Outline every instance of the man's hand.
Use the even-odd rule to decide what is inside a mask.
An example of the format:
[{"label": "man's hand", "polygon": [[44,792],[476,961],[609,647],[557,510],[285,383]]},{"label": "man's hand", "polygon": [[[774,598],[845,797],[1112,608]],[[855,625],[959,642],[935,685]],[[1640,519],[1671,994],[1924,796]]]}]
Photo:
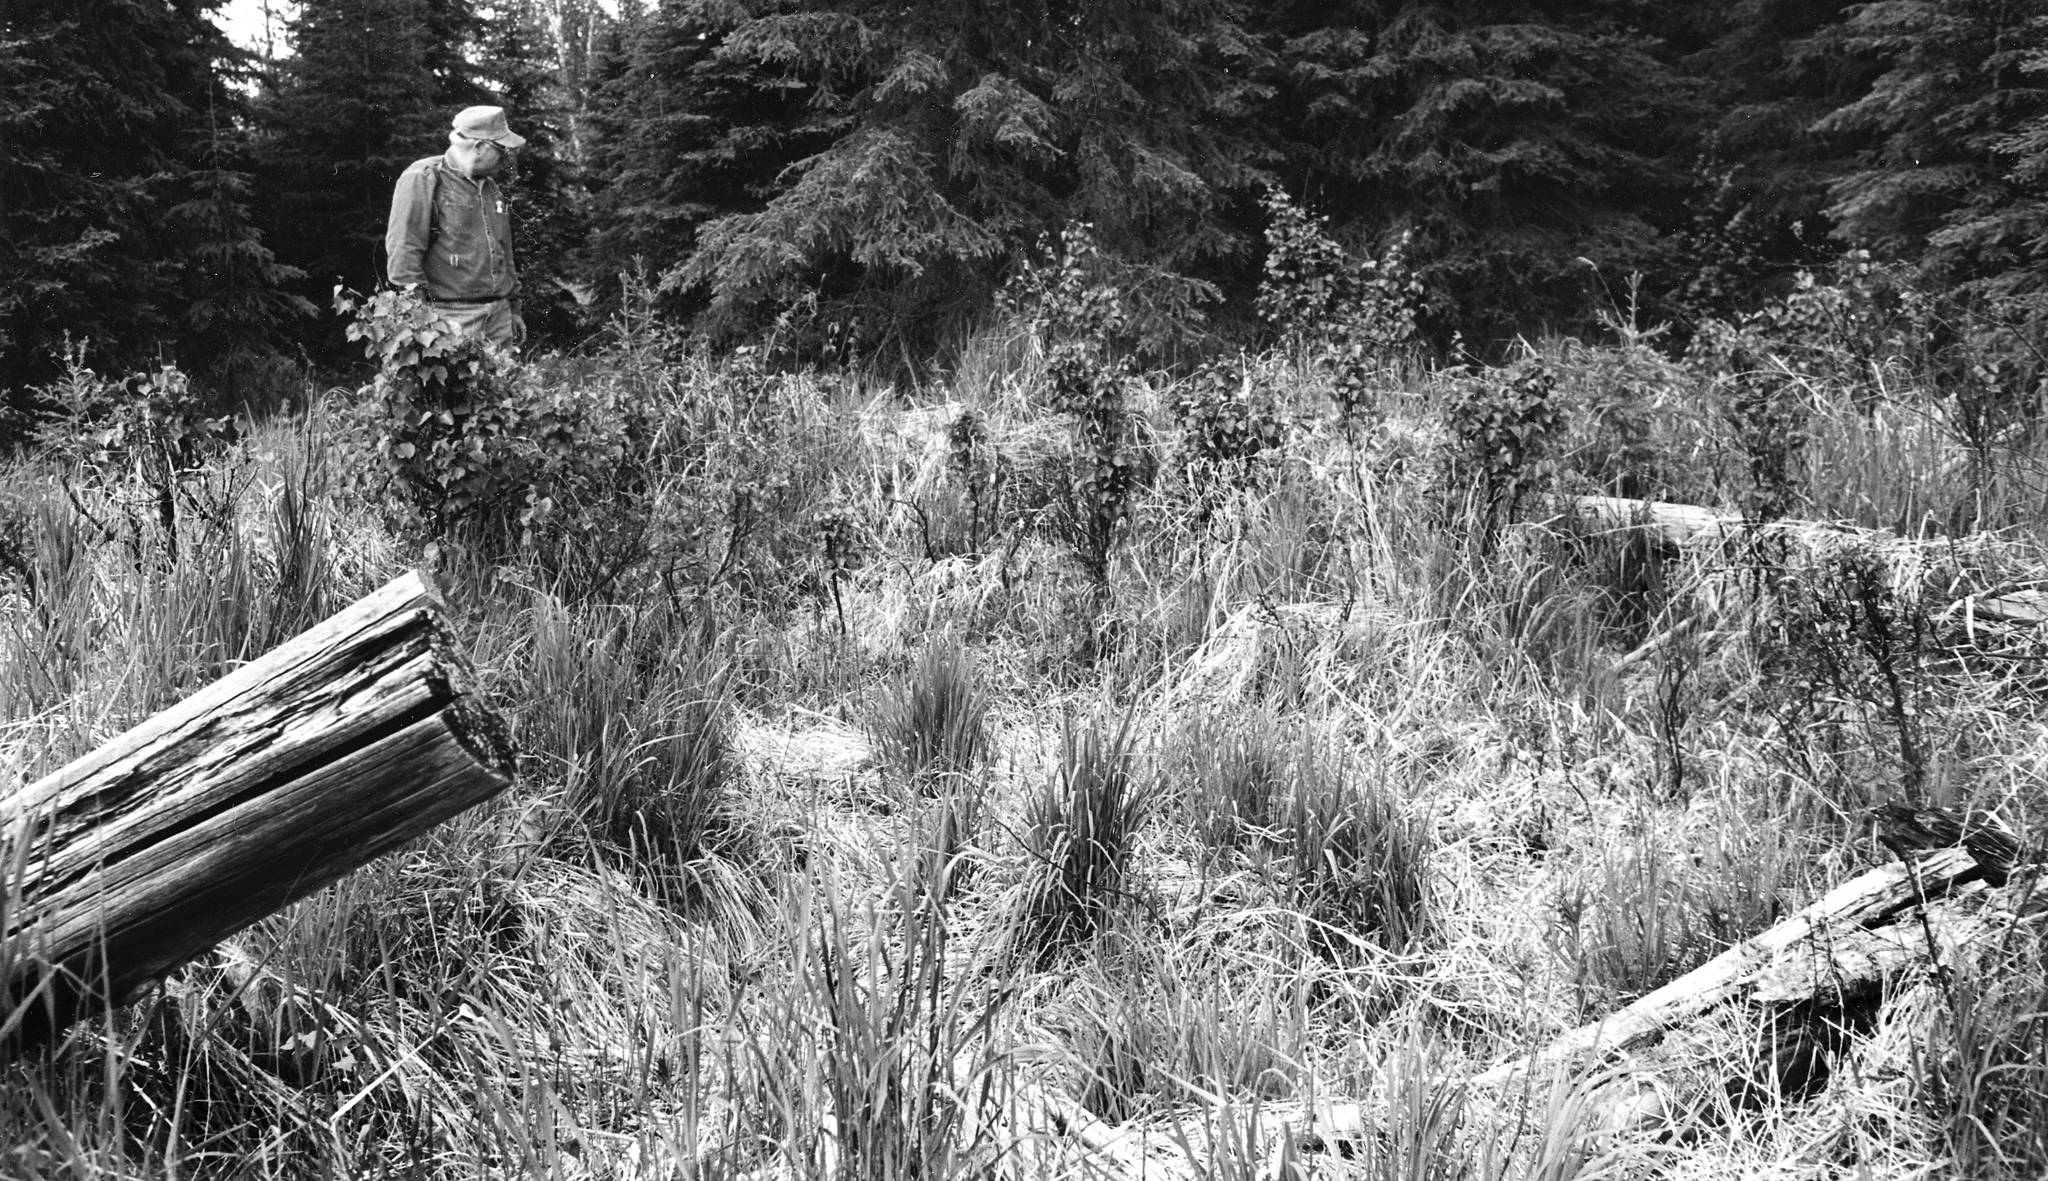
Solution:
[{"label": "man's hand", "polygon": [[512,315],[513,335],[515,345],[521,347],[525,345],[528,335],[527,328],[522,316],[516,310]]}]

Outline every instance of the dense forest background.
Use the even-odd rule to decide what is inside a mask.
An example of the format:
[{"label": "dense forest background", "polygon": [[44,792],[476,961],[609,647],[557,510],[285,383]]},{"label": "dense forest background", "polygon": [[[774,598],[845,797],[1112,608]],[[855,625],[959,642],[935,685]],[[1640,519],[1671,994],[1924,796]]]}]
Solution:
[{"label": "dense forest background", "polygon": [[1518,335],[1584,331],[1621,300],[1677,329],[1754,306],[1849,250],[1866,250],[1959,322],[2035,336],[2048,229],[2048,0],[1665,0],[1356,0],[1334,3],[1143,0],[916,3],[820,0],[304,0],[265,53],[238,49],[219,29],[219,0],[10,0],[0,22],[0,404],[23,409],[79,346],[101,370],[174,361],[226,402],[258,404],[288,376],[348,361],[332,291],[375,287],[390,185],[406,162],[439,149],[450,113],[471,102],[503,102],[530,143],[513,177],[527,319],[543,345],[574,347],[634,284],[711,341],[762,340],[790,361],[932,365],[997,311],[1000,291],[1051,232],[1082,221],[1132,307],[1130,343],[1169,363],[1253,341],[1270,190],[1283,190],[1363,258],[1399,250],[1422,287],[1422,329],[1434,348],[1492,355]]}]

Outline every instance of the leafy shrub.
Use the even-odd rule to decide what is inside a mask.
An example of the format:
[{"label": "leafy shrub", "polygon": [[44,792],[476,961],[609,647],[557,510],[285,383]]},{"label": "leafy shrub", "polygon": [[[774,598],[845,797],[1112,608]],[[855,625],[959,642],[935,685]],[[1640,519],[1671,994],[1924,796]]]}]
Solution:
[{"label": "leafy shrub", "polygon": [[1126,340],[1128,320],[1120,292],[1099,277],[1098,251],[1087,223],[1075,223],[1063,233],[1058,253],[1026,268],[1006,300],[1023,311],[1027,324],[1046,350],[1045,372],[1050,406],[1071,418],[1073,437],[1063,488],[1064,510],[1056,520],[1086,573],[1100,586],[1108,583],[1110,555],[1127,525],[1133,498],[1155,475],[1144,422],[1130,404],[1135,379]]},{"label": "leafy shrub", "polygon": [[1269,189],[1262,203],[1270,219],[1265,234],[1268,253],[1254,307],[1290,347],[1305,348],[1329,371],[1339,420],[1349,431],[1367,418],[1373,392],[1383,375],[1411,357],[1419,342],[1417,321],[1423,289],[1406,264],[1407,237],[1404,233],[1379,259],[1358,259],[1328,235],[1327,219],[1306,214],[1280,188]]},{"label": "leafy shrub", "polygon": [[1799,490],[1803,456],[1811,437],[1811,410],[1799,386],[1763,368],[1751,367],[1734,372],[1723,412],[1747,462],[1750,480],[1741,500],[1745,514],[1753,520],[1772,520],[1791,514],[1801,502]]},{"label": "leafy shrub", "polygon": [[1309,215],[1282,189],[1270,188],[1261,201],[1269,219],[1264,234],[1267,252],[1254,310],[1287,341],[1298,344],[1330,339],[1350,320],[1357,301],[1354,263],[1348,251],[1328,234],[1328,218]]},{"label": "leafy shrub", "polygon": [[1257,393],[1255,369],[1247,359],[1240,357],[1235,364],[1211,363],[1177,386],[1171,407],[1182,428],[1181,453],[1192,482],[1204,489],[1217,485],[1241,488],[1257,485],[1263,470],[1258,461],[1284,445],[1287,426],[1270,398]]},{"label": "leafy shrub", "polygon": [[[1837,753],[1875,754],[1887,780],[1895,774],[1910,794],[1924,787],[1931,759],[1926,732],[1935,695],[1929,672],[1939,646],[1931,618],[1915,587],[1898,585],[1884,554],[1864,544],[1846,546],[1809,562],[1791,563],[1778,554],[1763,553],[1767,592],[1752,623],[1766,708],[1775,714],[1784,736],[1796,750],[1807,751],[1816,740],[1832,744]],[[1835,788],[1854,793],[1836,803],[1854,809],[1869,805],[1871,787],[1851,775]],[[1868,751],[1848,750],[1860,735]],[[1894,747],[1896,761],[1883,750]]]},{"label": "leafy shrub", "polygon": [[1747,467],[1748,480],[1741,497],[1745,513],[1756,520],[1777,519],[1794,510],[1799,505],[1805,453],[1810,440],[1812,408],[1803,379],[1785,368],[1781,360],[1761,351],[1767,343],[1753,334],[1709,322],[1695,338],[1689,360],[1695,367],[1703,367],[1715,387],[1717,408]]},{"label": "leafy shrub", "polygon": [[1318,342],[1355,345],[1380,364],[1391,364],[1414,346],[1421,287],[1406,265],[1407,236],[1398,239],[1380,259],[1359,259],[1329,236],[1327,218],[1308,215],[1282,189],[1269,189],[1261,202],[1269,217],[1265,237],[1268,252],[1254,309],[1288,341],[1299,344]]},{"label": "leafy shrub", "polygon": [[661,378],[644,455],[648,470],[649,569],[660,582],[648,592],[669,595],[731,594],[753,606],[786,607],[806,593],[825,595],[863,559],[867,542],[861,522],[874,516],[855,492],[871,485],[872,460],[859,431],[848,428],[835,385],[825,379],[769,372],[758,353],[743,349],[721,364],[688,355],[675,359]]},{"label": "leafy shrub", "polygon": [[356,316],[347,331],[381,367],[352,416],[352,436],[374,459],[359,472],[367,490],[397,507],[401,523],[436,539],[464,532],[480,538],[529,543],[618,527],[623,489],[641,470],[648,427],[643,405],[616,382],[602,381],[571,389],[475,336],[460,334],[414,292],[393,290],[363,298],[337,289],[336,310]]},{"label": "leafy shrub", "polygon": [[1554,449],[1563,427],[1555,396],[1557,381],[1554,371],[1543,358],[1532,356],[1505,370],[1491,370],[1458,380],[1447,413],[1447,424],[1455,442],[1450,474],[1453,486],[1468,485],[1475,489],[1483,515],[1482,538],[1489,546],[1499,529],[1513,519],[1525,497],[1548,481],[1554,471]]},{"label": "leafy shrub", "polygon": [[841,498],[815,509],[813,520],[818,533],[819,553],[822,575],[830,594],[841,634],[847,630],[841,584],[859,569],[866,557],[867,540],[858,516],[845,499]]},{"label": "leafy shrub", "polygon": [[2022,461],[2037,448],[2044,419],[2048,419],[2048,322],[2039,309],[1996,305],[1954,307],[1935,330],[1945,341],[1933,356],[1933,379],[1946,425],[1969,456],[1970,501],[1962,524],[1968,528],[1989,528],[2030,523],[2037,515],[2030,504],[2000,513],[1999,507],[2011,488],[2034,482],[2025,467],[2010,474],[2001,470],[2003,457]]},{"label": "leafy shrub", "polygon": [[947,427],[947,470],[958,483],[967,516],[967,545],[969,553],[978,553],[999,530],[1010,472],[1009,461],[995,448],[984,413],[971,407],[962,410]]},{"label": "leafy shrub", "polygon": [[77,464],[85,483],[85,498],[73,491],[74,505],[107,535],[121,537],[138,569],[158,554],[162,565],[174,564],[179,557],[181,517],[196,515],[204,522],[223,526],[232,515],[236,481],[218,479],[220,464],[237,445],[242,432],[232,418],[207,415],[185,374],[173,365],[111,381],[86,366],[84,344],[66,348],[63,375],[40,393],[50,409],[38,428],[38,440],[54,453]]},{"label": "leafy shrub", "polygon": [[1720,493],[1713,455],[1705,446],[1717,424],[1699,396],[1698,374],[1666,355],[1660,345],[1670,326],[1666,324],[1640,326],[1637,284],[1631,279],[1627,306],[1602,313],[1600,319],[1615,337],[1613,344],[1588,344],[1567,340],[1544,356],[1555,375],[1562,426],[1556,449],[1561,478],[1604,495],[1710,504]]},{"label": "leafy shrub", "polygon": [[[1769,368],[1790,377],[1848,391],[1862,405],[1880,399],[1924,372],[1934,317],[1933,303],[1896,268],[1877,262],[1867,250],[1853,250],[1840,257],[1827,281],[1806,270],[1796,276],[1793,290],[1731,324],[1711,320],[1702,324],[1692,346],[1692,355],[1710,370]],[[1737,353],[1751,360],[1751,364],[1728,364]]]}]

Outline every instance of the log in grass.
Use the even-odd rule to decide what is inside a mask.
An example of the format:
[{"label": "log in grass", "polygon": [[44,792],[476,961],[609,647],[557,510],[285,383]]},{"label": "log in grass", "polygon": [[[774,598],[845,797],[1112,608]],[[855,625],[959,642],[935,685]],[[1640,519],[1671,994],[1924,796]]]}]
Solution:
[{"label": "log in grass", "polygon": [[227,936],[350,872],[507,787],[513,766],[503,725],[469,695],[469,668],[451,640],[444,602],[424,575],[401,576],[350,607],[41,780],[0,795],[0,1039],[38,1039],[107,1004],[117,1004]]}]

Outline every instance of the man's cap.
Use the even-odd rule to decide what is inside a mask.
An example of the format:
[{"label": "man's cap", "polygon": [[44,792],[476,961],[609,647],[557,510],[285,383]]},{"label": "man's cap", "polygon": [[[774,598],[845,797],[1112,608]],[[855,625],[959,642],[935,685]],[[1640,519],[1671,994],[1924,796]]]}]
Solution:
[{"label": "man's cap", "polygon": [[491,140],[508,149],[516,149],[524,145],[526,140],[509,129],[504,109],[498,106],[472,106],[461,111],[454,117],[453,126],[455,132],[469,139]]}]

